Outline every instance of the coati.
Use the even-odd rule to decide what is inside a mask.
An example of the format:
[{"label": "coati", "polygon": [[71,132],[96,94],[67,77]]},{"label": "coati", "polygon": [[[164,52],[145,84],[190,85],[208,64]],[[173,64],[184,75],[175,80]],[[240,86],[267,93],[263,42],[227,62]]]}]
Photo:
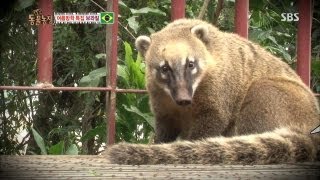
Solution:
[{"label": "coati", "polygon": [[146,63],[146,69],[147,89],[150,96],[150,104],[156,120],[155,145],[145,145],[121,143],[108,147],[105,153],[112,163],[123,164],[250,164],[265,164],[310,161],[316,160],[320,141],[318,135],[310,135],[310,131],[319,124],[319,110],[316,99],[311,91],[288,65],[259,46],[235,34],[220,31],[215,27],[200,20],[181,19],[168,24],[165,28],[151,35],[151,37],[143,36],[138,37],[136,41],[136,48],[144,56]]}]

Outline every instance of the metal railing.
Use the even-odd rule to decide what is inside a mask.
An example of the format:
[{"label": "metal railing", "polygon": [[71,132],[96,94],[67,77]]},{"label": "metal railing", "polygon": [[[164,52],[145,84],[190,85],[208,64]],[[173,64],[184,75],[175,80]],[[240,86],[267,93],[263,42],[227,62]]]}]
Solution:
[{"label": "metal railing", "polygon": [[[114,23],[112,26],[111,51],[110,60],[107,64],[108,72],[109,72],[107,80],[107,87],[62,87],[40,86],[0,86],[0,90],[30,90],[53,91],[107,91],[106,101],[107,109],[107,140],[108,144],[113,144],[115,141],[115,123],[116,101],[116,93],[146,93],[146,90],[134,89],[117,89],[117,45],[118,23],[118,0],[113,0],[108,2],[108,5],[114,13]],[[312,13],[312,0],[299,0],[298,4],[299,8],[298,40],[297,44],[298,48],[297,72],[305,83],[309,86],[310,82],[310,70],[311,48],[311,35]],[[39,25],[38,42],[38,82],[52,84],[52,46],[53,39],[52,35],[54,26],[49,24]],[[235,31],[242,37],[248,38],[248,24],[249,0],[236,0],[235,7]],[[185,17],[185,0],[171,0],[171,20],[173,20]],[[39,7],[42,11],[44,15],[53,15],[53,0],[39,0]]]}]

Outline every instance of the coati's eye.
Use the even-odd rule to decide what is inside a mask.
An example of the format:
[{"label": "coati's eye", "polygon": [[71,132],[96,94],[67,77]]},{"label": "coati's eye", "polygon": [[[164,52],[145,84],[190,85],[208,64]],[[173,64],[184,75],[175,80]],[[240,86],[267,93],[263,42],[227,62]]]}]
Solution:
[{"label": "coati's eye", "polygon": [[160,71],[161,69],[161,73],[167,73],[169,69],[168,65],[165,65],[161,66]]},{"label": "coati's eye", "polygon": [[195,66],[194,62],[190,61],[188,64],[188,67],[191,69],[193,69]]}]

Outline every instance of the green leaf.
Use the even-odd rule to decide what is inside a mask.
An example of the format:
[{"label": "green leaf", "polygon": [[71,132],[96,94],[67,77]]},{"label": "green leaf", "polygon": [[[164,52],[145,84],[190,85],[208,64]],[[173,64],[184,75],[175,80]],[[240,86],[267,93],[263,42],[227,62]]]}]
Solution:
[{"label": "green leaf", "polygon": [[31,128],[32,132],[35,140],[39,148],[40,148],[41,152],[42,155],[46,155],[47,153],[44,141],[40,134],[32,127]]},{"label": "green leaf", "polygon": [[79,151],[77,146],[75,145],[77,144],[71,144],[68,148],[66,152],[64,153],[67,155],[78,155]]},{"label": "green leaf", "polygon": [[20,11],[28,7],[33,5],[35,1],[36,0],[18,0],[15,5],[15,9],[16,11]]},{"label": "green leaf", "polygon": [[126,66],[124,65],[122,65],[118,64],[117,67],[117,75],[125,79],[128,79],[128,75],[126,70]]},{"label": "green leaf", "polygon": [[102,136],[104,136],[106,133],[106,128],[104,124],[103,124],[99,126],[98,126],[93,129],[90,129],[87,133],[82,136],[80,140],[83,142],[93,138],[97,135]]},{"label": "green leaf", "polygon": [[119,5],[124,7],[127,8],[128,8],[126,4],[121,0],[119,1]]},{"label": "green leaf", "polygon": [[128,107],[125,105],[123,105],[126,110],[130,112],[134,113],[140,116],[154,129],[155,129],[155,125],[154,118],[150,115],[146,113],[141,112],[137,107],[133,106]]},{"label": "green leaf", "polygon": [[148,8],[150,7],[144,7],[146,8],[137,9],[139,10],[131,9],[130,10],[132,14],[143,14],[152,13],[160,15],[167,16],[165,15],[167,14],[162,11],[158,9]]},{"label": "green leaf", "polygon": [[134,62],[134,61],[132,57],[132,49],[129,43],[128,42],[124,42],[125,50],[125,61],[128,66],[131,66]]},{"label": "green leaf", "polygon": [[290,54],[285,51],[282,51],[282,54],[284,58],[287,62],[290,62],[291,61],[291,57]]},{"label": "green leaf", "polygon": [[117,75],[122,78],[123,82],[125,83],[126,87],[128,87],[130,83],[130,79],[127,71],[127,67],[124,65],[119,65],[118,63],[117,68]]},{"label": "green leaf", "polygon": [[106,67],[102,67],[97,69],[96,69],[90,72],[89,75],[91,78],[99,78],[107,76],[106,75]]},{"label": "green leaf", "polygon": [[132,88],[143,88],[145,87],[144,68],[144,63],[142,63],[142,59],[139,55],[137,58],[137,60],[134,60],[132,56],[133,54],[132,49],[129,43],[125,42],[124,41],[125,51],[125,63],[127,70],[129,78],[129,82]]},{"label": "green leaf", "polygon": [[155,30],[149,27],[147,27],[148,31],[150,34],[155,33]]},{"label": "green leaf", "polygon": [[56,155],[62,155],[64,151],[64,141],[60,141],[60,142],[54,145],[49,148],[49,154]]},{"label": "green leaf", "polygon": [[79,82],[80,84],[80,86],[89,86],[89,85],[91,81],[91,80],[90,76],[85,76],[81,78]]},{"label": "green leaf", "polygon": [[274,44],[278,44],[276,40],[273,36],[269,36],[268,39],[272,41]]},{"label": "green leaf", "polygon": [[129,27],[134,30],[135,33],[137,33],[139,27],[139,23],[140,22],[136,21],[136,17],[138,16],[133,16],[127,19]]},{"label": "green leaf", "polygon": [[92,71],[86,76],[82,77],[79,82],[79,85],[82,86],[93,87],[97,87],[99,85],[100,79],[101,78],[106,76],[106,72],[107,72],[105,67],[101,67],[101,68],[96,69]]}]

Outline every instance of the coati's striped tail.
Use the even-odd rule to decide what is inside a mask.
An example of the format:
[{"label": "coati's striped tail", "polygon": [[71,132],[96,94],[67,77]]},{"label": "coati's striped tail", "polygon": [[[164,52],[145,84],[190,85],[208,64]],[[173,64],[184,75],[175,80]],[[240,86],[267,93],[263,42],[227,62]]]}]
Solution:
[{"label": "coati's striped tail", "polygon": [[262,164],[283,163],[294,162],[311,161],[316,160],[317,148],[313,141],[311,140],[310,135],[303,135],[292,131],[288,129],[278,129],[272,132],[268,132],[261,134],[257,134],[233,137],[229,138],[225,137],[208,138],[200,141],[179,141],[169,144],[147,145],[122,143],[114,145],[107,149],[105,153],[111,162],[117,164]]}]

